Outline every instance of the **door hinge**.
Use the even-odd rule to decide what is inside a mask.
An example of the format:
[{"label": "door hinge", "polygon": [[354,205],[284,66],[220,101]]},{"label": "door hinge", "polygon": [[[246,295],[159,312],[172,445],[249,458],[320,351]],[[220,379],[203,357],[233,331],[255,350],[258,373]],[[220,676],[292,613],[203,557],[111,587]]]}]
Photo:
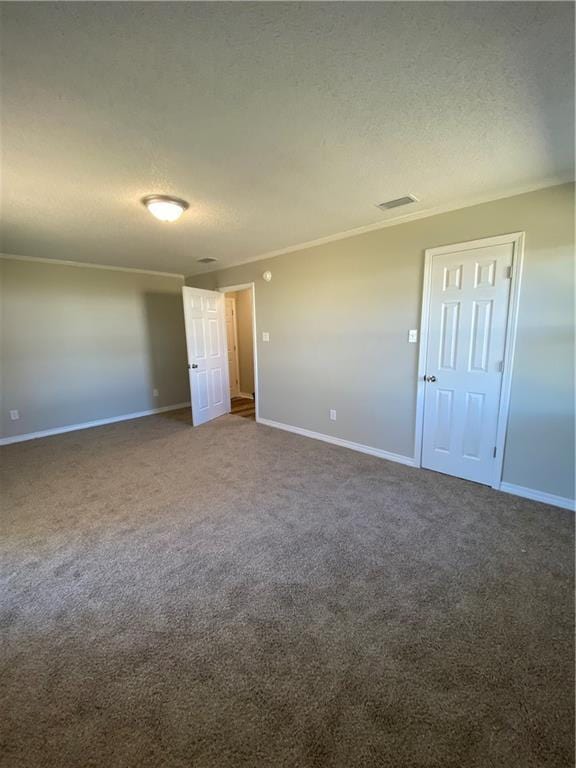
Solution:
[{"label": "door hinge", "polygon": [[511,279],[512,275],[512,268],[511,266],[507,266],[505,269],[505,276],[504,274],[505,279]]},{"label": "door hinge", "polygon": [[493,449],[493,457],[495,458],[497,454],[497,449],[495,446]]},{"label": "door hinge", "polygon": [[496,363],[496,370],[499,372],[503,372],[504,368],[504,362],[502,361],[500,361]]}]

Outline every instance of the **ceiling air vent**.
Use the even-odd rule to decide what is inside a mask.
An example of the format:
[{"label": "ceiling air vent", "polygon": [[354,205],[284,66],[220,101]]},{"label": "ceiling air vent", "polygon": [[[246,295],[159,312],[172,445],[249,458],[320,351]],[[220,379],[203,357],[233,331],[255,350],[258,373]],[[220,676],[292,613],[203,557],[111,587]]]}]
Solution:
[{"label": "ceiling air vent", "polygon": [[217,259],[212,257],[204,257],[196,260],[200,263],[207,264],[212,263],[217,261]]},{"label": "ceiling air vent", "polygon": [[389,210],[416,202],[419,200],[413,195],[407,195],[402,197],[381,203],[375,206],[382,210]]}]

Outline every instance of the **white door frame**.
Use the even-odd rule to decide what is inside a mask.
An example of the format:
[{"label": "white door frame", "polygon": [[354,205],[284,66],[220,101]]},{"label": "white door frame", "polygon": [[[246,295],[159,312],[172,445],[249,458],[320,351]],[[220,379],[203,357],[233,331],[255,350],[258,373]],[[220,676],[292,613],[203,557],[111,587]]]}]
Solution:
[{"label": "white door frame", "polygon": [[499,489],[501,485],[505,443],[507,430],[510,396],[517,328],[521,278],[524,258],[524,232],[516,232],[508,234],[437,247],[425,250],[423,293],[421,314],[417,388],[414,459],[417,467],[422,467],[423,422],[425,389],[424,382],[427,361],[433,257],[439,254],[446,254],[455,252],[512,243],[513,247],[512,269],[505,345],[504,364],[498,414],[496,441],[496,453],[492,483],[492,488]]},{"label": "white door frame", "polygon": [[253,344],[254,383],[255,397],[255,417],[257,422],[259,419],[259,383],[257,357],[257,337],[256,314],[256,305],[255,282],[219,287],[218,291],[225,294],[226,293],[251,289],[252,293],[252,322]]}]

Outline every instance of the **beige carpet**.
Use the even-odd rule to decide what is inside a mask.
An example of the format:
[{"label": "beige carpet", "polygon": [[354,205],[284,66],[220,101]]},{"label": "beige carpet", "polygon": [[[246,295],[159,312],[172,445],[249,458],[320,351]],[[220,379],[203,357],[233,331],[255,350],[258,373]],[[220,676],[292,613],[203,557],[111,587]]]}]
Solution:
[{"label": "beige carpet", "polygon": [[147,418],[2,448],[1,626],[2,640],[0,765],[12,768],[375,768],[566,768],[573,765],[573,514],[430,472],[415,470],[265,427],[234,415],[193,430],[188,426],[185,413]]}]

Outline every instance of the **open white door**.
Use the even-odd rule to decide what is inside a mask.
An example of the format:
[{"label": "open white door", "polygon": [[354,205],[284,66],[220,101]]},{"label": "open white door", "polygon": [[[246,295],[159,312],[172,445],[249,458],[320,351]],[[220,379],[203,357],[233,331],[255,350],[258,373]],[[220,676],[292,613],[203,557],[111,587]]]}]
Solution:
[{"label": "open white door", "polygon": [[198,426],[230,411],[230,402],[228,372],[228,362],[224,308],[224,297],[221,293],[188,287],[183,287],[184,312],[192,409],[192,424]]}]

